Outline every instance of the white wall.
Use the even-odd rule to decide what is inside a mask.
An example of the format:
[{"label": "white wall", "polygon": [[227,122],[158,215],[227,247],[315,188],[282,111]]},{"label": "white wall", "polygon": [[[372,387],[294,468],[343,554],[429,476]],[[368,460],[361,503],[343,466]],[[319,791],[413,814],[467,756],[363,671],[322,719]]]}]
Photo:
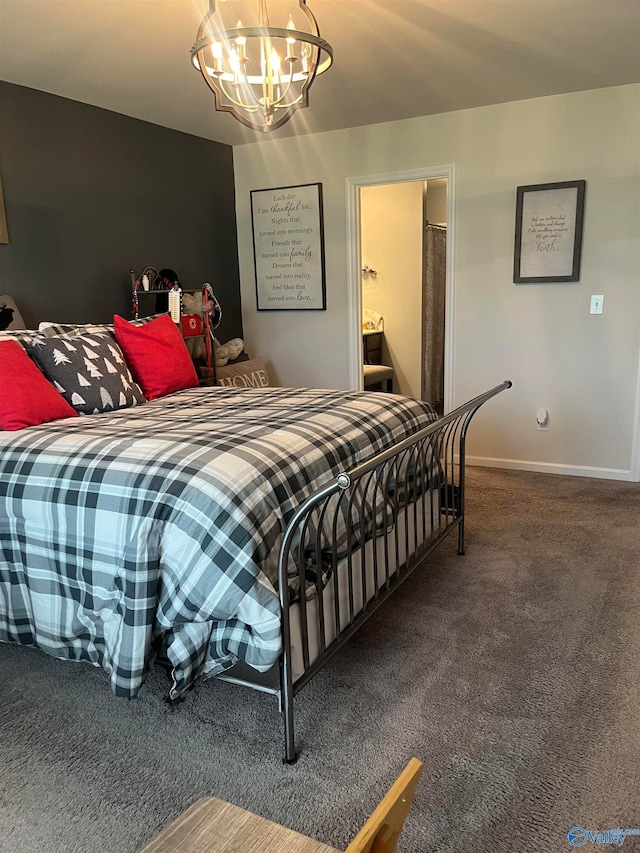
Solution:
[{"label": "white wall", "polygon": [[[472,462],[629,479],[632,472],[640,341],[640,84],[550,97],[340,131],[235,147],[234,156],[244,334],[250,352],[264,357],[282,384],[348,387],[347,178],[456,163],[455,206],[455,289],[453,385],[456,404],[509,377],[515,385],[481,410],[470,432],[469,449]],[[256,312],[249,190],[316,182],[323,183],[328,307],[326,312]],[[514,285],[512,279],[516,186],[574,179],[587,181],[581,280],[577,283]],[[535,411],[543,405],[551,412],[549,432],[535,430]],[[606,295],[603,316],[589,316],[589,298],[594,293]]]},{"label": "white wall", "polygon": [[440,178],[426,181],[426,220],[432,224],[447,226],[447,178]]},{"label": "white wall", "polygon": [[383,362],[394,368],[394,392],[421,398],[422,321],[423,181],[410,182],[360,188],[362,261],[378,272],[376,276],[362,276],[362,305],[383,315],[385,352]]}]

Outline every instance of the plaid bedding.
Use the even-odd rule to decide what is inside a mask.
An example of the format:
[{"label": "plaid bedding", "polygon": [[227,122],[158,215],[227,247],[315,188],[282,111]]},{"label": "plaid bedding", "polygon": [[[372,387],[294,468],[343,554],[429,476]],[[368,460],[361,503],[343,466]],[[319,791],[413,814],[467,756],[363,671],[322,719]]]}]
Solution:
[{"label": "plaid bedding", "polygon": [[136,695],[155,654],[162,651],[173,665],[171,699],[177,699],[201,674],[215,675],[241,659],[262,671],[278,660],[281,647],[279,601],[275,591],[278,548],[282,533],[295,508],[318,487],[435,419],[428,404],[397,396],[358,392],[279,389],[194,388],[132,409],[59,421],[0,436],[0,640],[38,647],[56,657],[91,663],[108,671],[114,694],[129,697]]}]

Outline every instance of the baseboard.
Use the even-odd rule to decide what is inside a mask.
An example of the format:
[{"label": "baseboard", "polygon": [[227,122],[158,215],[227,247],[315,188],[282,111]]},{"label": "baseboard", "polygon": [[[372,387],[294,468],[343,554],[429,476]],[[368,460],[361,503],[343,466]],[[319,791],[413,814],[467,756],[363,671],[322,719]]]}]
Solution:
[{"label": "baseboard", "polygon": [[530,471],[535,472],[594,478],[609,479],[624,481],[634,481],[631,470],[605,468],[585,466],[574,466],[565,464],[536,462],[521,460],[484,457],[478,457],[467,455],[466,460],[468,465],[483,467],[488,467]]}]

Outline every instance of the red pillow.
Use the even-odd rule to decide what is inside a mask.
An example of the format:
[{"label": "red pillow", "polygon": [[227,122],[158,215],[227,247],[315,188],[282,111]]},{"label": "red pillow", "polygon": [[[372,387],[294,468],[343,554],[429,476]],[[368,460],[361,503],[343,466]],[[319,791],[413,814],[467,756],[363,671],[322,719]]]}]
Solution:
[{"label": "red pillow", "polygon": [[13,431],[59,419],[78,416],[77,412],[72,408],[40,371],[21,346],[14,341],[0,341],[0,430]]},{"label": "red pillow", "polygon": [[175,391],[198,386],[199,382],[195,368],[181,333],[169,315],[164,315],[141,326],[137,326],[116,315],[114,319],[115,337],[124,354],[128,365],[134,377],[141,387],[146,399],[153,400]]}]

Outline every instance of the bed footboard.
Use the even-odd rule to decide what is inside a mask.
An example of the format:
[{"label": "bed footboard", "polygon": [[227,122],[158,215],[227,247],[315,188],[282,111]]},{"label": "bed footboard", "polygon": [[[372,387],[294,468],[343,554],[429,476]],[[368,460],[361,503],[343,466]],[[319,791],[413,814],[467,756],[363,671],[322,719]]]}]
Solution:
[{"label": "bed footboard", "polygon": [[468,427],[475,414],[484,403],[513,384],[507,380],[362,465],[338,476],[336,480],[302,504],[287,527],[279,554],[279,590],[282,613],[283,650],[278,690],[285,727],[285,763],[296,761],[293,701],[295,695],[447,535],[458,529],[458,554],[464,554],[465,488],[465,444]]}]

